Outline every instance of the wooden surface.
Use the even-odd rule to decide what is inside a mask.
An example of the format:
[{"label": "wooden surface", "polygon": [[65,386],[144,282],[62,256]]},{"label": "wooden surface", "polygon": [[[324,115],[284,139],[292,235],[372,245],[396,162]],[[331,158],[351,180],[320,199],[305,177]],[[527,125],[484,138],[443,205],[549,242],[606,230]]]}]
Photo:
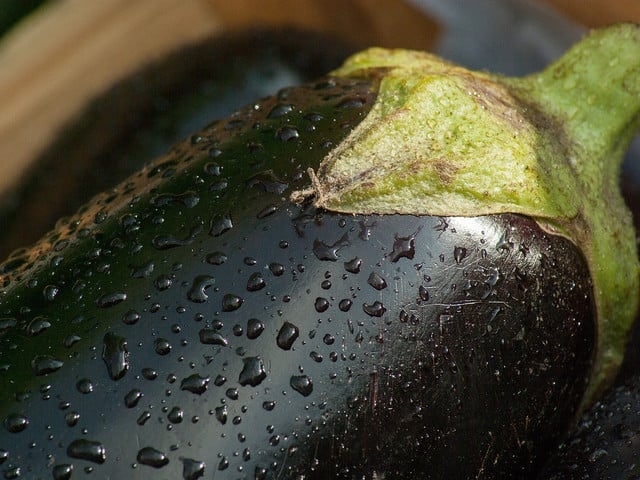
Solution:
[{"label": "wooden surface", "polygon": [[548,4],[568,17],[588,27],[598,27],[607,25],[618,22],[629,21],[640,23],[640,0],[539,0]]},{"label": "wooden surface", "polygon": [[[224,31],[260,25],[293,26],[325,31],[358,43],[429,49],[435,36],[436,28],[435,22],[399,0],[226,0],[59,0],[39,11],[13,32],[0,47],[0,155],[1,159],[0,193],[7,190],[28,168],[32,161],[59,133],[61,128],[96,95],[118,80],[130,74],[141,66],[179,47]],[[398,35],[397,25],[404,25]]]}]

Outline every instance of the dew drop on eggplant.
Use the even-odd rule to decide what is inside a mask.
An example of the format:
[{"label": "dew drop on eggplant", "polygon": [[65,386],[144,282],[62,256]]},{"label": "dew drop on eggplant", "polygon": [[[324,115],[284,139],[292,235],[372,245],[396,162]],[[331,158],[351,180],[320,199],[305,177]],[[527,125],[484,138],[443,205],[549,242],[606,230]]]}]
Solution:
[{"label": "dew drop on eggplant", "polygon": [[5,417],[3,423],[6,430],[12,433],[17,433],[21,432],[25,430],[29,424],[29,419],[24,415],[16,413],[11,413]]},{"label": "dew drop on eggplant", "polygon": [[71,478],[73,471],[73,464],[57,464],[52,469],[52,475],[54,480],[68,480]]},{"label": "dew drop on eggplant", "polygon": [[63,361],[54,358],[50,356],[42,355],[38,355],[32,360],[31,364],[33,371],[36,376],[40,376],[55,372],[56,371],[63,367],[64,363]]},{"label": "dew drop on eggplant", "polygon": [[283,275],[285,268],[284,266],[278,263],[274,262],[273,262],[269,264],[269,269],[273,275],[277,277]]},{"label": "dew drop on eggplant", "polygon": [[198,374],[193,374],[188,377],[184,378],[181,382],[180,389],[186,391],[199,395],[203,393],[207,390],[210,381],[210,377],[208,376],[203,377]]},{"label": "dew drop on eggplant", "polygon": [[467,254],[467,249],[463,247],[456,246],[455,248],[454,246],[454,259],[456,263],[457,264],[461,264],[464,258],[466,258]]},{"label": "dew drop on eggplant", "polygon": [[225,312],[231,312],[236,310],[241,307],[244,301],[243,297],[233,294],[224,294],[222,301],[222,310]]},{"label": "dew drop on eggplant", "polygon": [[220,215],[216,216],[211,220],[210,225],[209,234],[214,237],[219,237],[233,228],[233,222],[231,216],[231,214],[227,212],[227,213]]},{"label": "dew drop on eggplant", "polygon": [[69,444],[67,448],[67,453],[68,457],[89,461],[94,463],[101,464],[106,461],[106,448],[99,442],[86,439],[76,439]]},{"label": "dew drop on eggplant", "polygon": [[143,377],[147,380],[154,380],[158,377],[158,373],[155,369],[146,367],[144,368],[143,368],[141,372]]},{"label": "dew drop on eggplant", "polygon": [[196,303],[201,303],[205,302],[208,298],[206,291],[208,288],[215,284],[215,278],[209,275],[204,274],[196,276],[192,283],[191,287],[187,294],[188,299]]},{"label": "dew drop on eggplant", "polygon": [[171,287],[173,282],[172,278],[167,275],[163,274],[157,277],[154,282],[154,285],[157,291],[161,292],[166,290]]},{"label": "dew drop on eggplant", "polygon": [[141,316],[138,312],[132,309],[124,313],[122,318],[122,322],[127,325],[134,325],[140,320]]},{"label": "dew drop on eggplant", "polygon": [[177,424],[181,423],[184,419],[184,412],[181,408],[176,406],[172,408],[169,412],[167,416],[168,420],[173,424]]},{"label": "dew drop on eggplant", "polygon": [[313,389],[313,383],[310,377],[306,375],[293,375],[290,379],[290,386],[296,391],[304,396],[308,396],[312,393]]},{"label": "dew drop on eggplant", "polygon": [[226,254],[222,252],[218,251],[217,251],[207,255],[206,259],[207,263],[214,265],[221,265],[226,262],[227,258]]},{"label": "dew drop on eggplant", "polygon": [[110,378],[115,381],[121,379],[126,373],[129,367],[127,344],[127,342],[125,338],[108,331],[103,338],[102,358],[106,366]]},{"label": "dew drop on eggplant", "polygon": [[392,251],[389,255],[390,262],[397,263],[399,259],[404,258],[413,259],[415,255],[415,236],[401,237],[396,235],[395,238],[392,249]]},{"label": "dew drop on eggplant", "polygon": [[330,304],[328,300],[326,298],[322,297],[317,297],[314,304],[315,309],[318,313],[322,313],[326,311],[329,308]]},{"label": "dew drop on eggplant", "polygon": [[27,334],[32,337],[36,336],[40,334],[46,330],[51,327],[51,323],[49,322],[48,318],[41,316],[37,316],[28,324],[27,329]]},{"label": "dew drop on eggplant", "polygon": [[114,292],[112,293],[106,294],[102,296],[96,301],[96,305],[100,308],[107,308],[112,307],[127,299],[127,294],[124,292]]},{"label": "dew drop on eggplant", "polygon": [[377,290],[382,290],[386,288],[387,287],[387,283],[385,279],[377,273],[372,271],[368,278],[367,283],[371,286]]},{"label": "dew drop on eggplant", "polygon": [[131,389],[125,396],[124,399],[125,406],[128,408],[132,408],[136,407],[143,396],[143,394],[138,388]]},{"label": "dew drop on eggplant", "polygon": [[215,416],[218,421],[223,425],[226,424],[228,416],[228,410],[226,405],[224,405],[215,408]]},{"label": "dew drop on eggplant", "polygon": [[368,315],[372,317],[382,317],[386,310],[386,309],[382,303],[376,300],[373,304],[363,303],[363,311]]},{"label": "dew drop on eggplant", "polygon": [[344,234],[341,238],[334,243],[330,245],[318,239],[314,240],[313,247],[313,252],[318,259],[322,261],[338,261],[338,252],[340,249],[349,245],[348,235]]},{"label": "dew drop on eggplant", "polygon": [[289,350],[292,348],[293,344],[299,335],[299,330],[297,326],[287,321],[283,324],[278,333],[276,340],[277,345],[284,350]]},{"label": "dew drop on eggplant", "polygon": [[339,309],[343,312],[348,312],[350,309],[352,305],[352,300],[346,298],[341,300],[340,301],[338,305]]},{"label": "dew drop on eggplant", "polygon": [[159,355],[164,356],[169,354],[172,348],[171,344],[170,343],[167,339],[161,338],[157,338],[154,342],[154,351]]},{"label": "dew drop on eggplant", "polygon": [[76,382],[76,388],[80,393],[84,394],[88,394],[93,392],[95,388],[95,387],[91,380],[87,378],[82,378]]},{"label": "dew drop on eggplant", "polygon": [[143,411],[138,417],[136,421],[136,422],[139,426],[143,426],[151,417],[151,413],[148,411]]},{"label": "dew drop on eggplant", "polygon": [[362,265],[362,261],[360,258],[356,257],[351,260],[344,263],[344,267],[346,271],[352,273],[356,274],[359,273]]},{"label": "dew drop on eggplant", "polygon": [[266,286],[266,283],[261,273],[259,272],[255,272],[249,277],[246,288],[250,292],[254,292],[260,290]]},{"label": "dew drop on eggplant", "polygon": [[247,325],[246,334],[249,339],[257,339],[264,330],[265,326],[263,322],[258,319],[252,318],[247,321]]},{"label": "dew drop on eggplant", "polygon": [[271,109],[267,116],[268,119],[278,118],[288,114],[288,113],[292,112],[294,107],[290,104],[278,103]]},{"label": "dew drop on eggplant", "polygon": [[252,357],[243,358],[243,368],[239,376],[239,382],[241,386],[249,385],[254,387],[260,384],[266,377],[263,361],[260,357],[256,356]]},{"label": "dew drop on eggplant", "polygon": [[201,343],[206,344],[216,345],[223,346],[227,346],[228,340],[220,333],[217,330],[209,328],[204,328],[199,331],[199,338]]},{"label": "dew drop on eggplant", "polygon": [[204,476],[206,466],[205,462],[192,459],[188,458],[181,457],[180,459],[183,465],[182,476],[184,480],[196,480]]},{"label": "dew drop on eggplant", "polygon": [[168,464],[169,460],[167,456],[162,452],[152,447],[144,447],[138,451],[137,457],[137,461],[141,464],[153,467],[154,468],[161,468]]},{"label": "dew drop on eggplant", "polygon": [[72,412],[67,412],[64,417],[65,423],[70,427],[76,426],[80,418],[80,414],[76,411],[70,411]]}]

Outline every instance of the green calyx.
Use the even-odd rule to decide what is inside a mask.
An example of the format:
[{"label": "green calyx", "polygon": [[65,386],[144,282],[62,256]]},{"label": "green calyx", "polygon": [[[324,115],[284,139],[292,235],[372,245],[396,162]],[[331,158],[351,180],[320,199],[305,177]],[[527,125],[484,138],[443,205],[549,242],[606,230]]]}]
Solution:
[{"label": "green calyx", "polygon": [[585,253],[593,280],[598,316],[598,347],[588,399],[601,390],[620,365],[628,330],[638,310],[639,272],[634,225],[617,186],[624,151],[640,126],[640,29],[634,24],[622,24],[593,32],[544,71],[524,78],[508,78],[481,72],[472,72],[425,53],[402,50],[371,49],[352,56],[334,75],[356,77],[383,77],[375,107],[353,132],[324,159],[317,172],[309,171],[313,188],[293,194],[294,201],[313,195],[316,206],[345,213],[360,213],[465,216],[514,212],[532,217],[546,230],[569,237]]}]

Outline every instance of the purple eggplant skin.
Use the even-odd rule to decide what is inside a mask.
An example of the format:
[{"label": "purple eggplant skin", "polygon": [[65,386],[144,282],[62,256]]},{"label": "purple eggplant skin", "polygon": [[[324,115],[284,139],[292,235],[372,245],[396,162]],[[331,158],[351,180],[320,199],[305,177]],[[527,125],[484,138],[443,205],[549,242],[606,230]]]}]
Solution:
[{"label": "purple eggplant skin", "polygon": [[378,85],[372,81],[326,78],[261,100],[194,135],[117,188],[100,195],[30,249],[16,252],[0,269],[0,469],[7,478],[250,479],[531,478],[570,425],[585,390],[594,354],[596,314],[587,264],[579,249],[564,238],[547,234],[530,218],[508,214],[467,218],[400,215],[343,215],[289,202],[289,194],[308,185],[307,168],[316,168],[325,154],[348,134],[372,106]]},{"label": "purple eggplant skin", "polygon": [[591,409],[584,415],[570,437],[557,449],[546,467],[540,475],[540,480],[581,480],[585,479],[637,480],[640,476],[640,401],[640,379],[637,375],[627,379],[625,383],[619,385],[609,392],[593,405]]}]

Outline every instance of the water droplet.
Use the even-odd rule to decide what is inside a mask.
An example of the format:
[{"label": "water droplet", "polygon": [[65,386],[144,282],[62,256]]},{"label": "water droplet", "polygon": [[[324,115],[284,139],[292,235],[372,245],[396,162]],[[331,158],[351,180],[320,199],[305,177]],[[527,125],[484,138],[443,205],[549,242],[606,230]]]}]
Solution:
[{"label": "water droplet", "polygon": [[222,310],[225,312],[229,312],[234,311],[241,307],[243,302],[243,298],[237,295],[233,294],[225,294],[222,300]]},{"label": "water droplet", "polygon": [[91,462],[101,464],[106,461],[106,451],[104,446],[100,442],[83,439],[77,439],[72,441],[67,448],[67,455],[73,458],[90,461]]},{"label": "water droplet", "polygon": [[158,374],[156,370],[152,368],[143,368],[141,374],[142,372],[143,377],[148,380],[154,380],[157,378]]},{"label": "water droplet", "polygon": [[143,393],[138,389],[134,388],[128,392],[125,396],[124,401],[126,408],[132,408],[136,407],[143,396]]},{"label": "water droplet", "polygon": [[273,275],[277,277],[282,275],[284,273],[285,269],[283,265],[274,262],[269,264],[269,269]]},{"label": "water droplet", "polygon": [[187,191],[180,194],[172,194],[166,193],[157,195],[151,199],[151,203],[153,206],[160,207],[171,205],[182,205],[188,208],[191,208],[195,206],[199,203],[199,197],[194,191]]},{"label": "water droplet", "polygon": [[7,430],[12,433],[17,433],[22,431],[26,429],[29,423],[29,419],[25,416],[21,414],[13,413],[4,418],[4,425]]},{"label": "water droplet", "polygon": [[206,259],[207,263],[214,265],[221,265],[226,262],[227,258],[226,254],[222,252],[217,251],[207,255]]},{"label": "water droplet", "polygon": [[191,230],[188,236],[184,239],[179,239],[174,236],[170,235],[158,235],[152,239],[151,244],[158,250],[165,250],[174,248],[182,246],[190,245],[198,234],[204,229],[201,225],[195,225]]},{"label": "water droplet", "polygon": [[151,413],[149,411],[146,411],[142,412],[138,418],[137,417],[136,423],[141,426],[145,424],[151,417]]},{"label": "water droplet", "polygon": [[426,287],[420,284],[418,293],[419,293],[420,300],[427,302],[429,298],[429,293]]},{"label": "water droplet", "polygon": [[382,303],[378,301],[376,301],[372,304],[363,303],[363,311],[368,315],[374,317],[382,317],[386,310]]},{"label": "water droplet", "polygon": [[356,274],[360,272],[362,261],[360,258],[356,257],[351,260],[347,262],[344,263],[345,270],[351,273],[352,273]]},{"label": "water droplet", "polygon": [[209,328],[204,328],[199,331],[200,342],[204,344],[210,344],[214,345],[227,346],[228,340],[221,334],[217,331],[213,329]]},{"label": "water droplet", "polygon": [[281,195],[288,189],[288,183],[277,177],[273,171],[269,169],[258,173],[252,176],[246,183],[247,188],[258,188],[266,192]]},{"label": "water droplet", "polygon": [[17,325],[17,320],[14,318],[8,318],[4,317],[6,318],[0,318],[0,335],[2,335]]},{"label": "water droplet", "polygon": [[318,239],[314,240],[313,247],[313,251],[317,258],[322,261],[338,261],[338,251],[342,248],[349,245],[348,235],[345,233],[342,237],[333,244],[329,245],[322,241]]},{"label": "water droplet", "polygon": [[323,338],[323,342],[327,345],[331,345],[335,342],[335,338],[333,335],[329,334],[325,334]]},{"label": "water droplet", "polygon": [[390,261],[395,263],[401,258],[413,259],[415,255],[415,236],[401,237],[396,235],[395,238],[392,251],[389,255]]},{"label": "water droplet", "polygon": [[53,466],[52,473],[54,480],[69,480],[73,472],[73,464],[61,464]]},{"label": "water droplet", "polygon": [[200,395],[206,391],[208,387],[208,383],[210,382],[210,376],[203,377],[198,374],[192,374],[191,376],[187,377],[181,381],[181,390],[188,391],[192,393]]},{"label": "water droplet", "polygon": [[172,278],[167,275],[163,274],[157,277],[154,282],[154,286],[158,291],[162,291],[166,290],[171,287],[171,286],[173,282]]},{"label": "water droplet", "polygon": [[32,337],[38,335],[46,330],[52,326],[47,317],[41,316],[37,316],[29,323],[27,327],[27,331],[28,335]]},{"label": "water droplet", "polygon": [[184,412],[181,408],[177,407],[173,407],[168,414],[167,417],[171,423],[176,424],[177,424],[181,423],[184,419]]},{"label": "water droplet", "polygon": [[290,350],[293,344],[299,335],[299,330],[297,326],[287,321],[283,324],[278,333],[276,341],[278,346],[284,350]]},{"label": "water droplet", "polygon": [[315,308],[315,310],[319,313],[325,312],[329,307],[330,305],[329,301],[325,298],[321,297],[317,297],[314,304]]},{"label": "water droplet", "polygon": [[44,298],[48,301],[52,301],[56,298],[60,291],[59,287],[55,285],[46,285],[43,290],[43,294]]},{"label": "water droplet", "polygon": [[137,311],[133,310],[129,310],[123,315],[122,319],[123,323],[127,324],[128,325],[132,325],[136,323],[140,320],[141,316],[140,315]]},{"label": "water droplet", "polygon": [[169,354],[172,348],[171,344],[170,343],[167,339],[161,338],[157,338],[154,342],[154,349],[156,353],[163,356]]},{"label": "water droplet", "polygon": [[289,113],[293,110],[293,105],[289,104],[285,104],[279,103],[274,106],[270,111],[266,117],[271,119],[281,117]]},{"label": "water droplet", "polygon": [[322,362],[323,358],[323,356],[319,353],[315,351],[311,351],[313,352],[310,352],[310,358],[316,362],[318,363]]},{"label": "water droplet", "polygon": [[194,280],[191,287],[187,295],[188,299],[196,303],[201,303],[205,302],[208,298],[206,291],[208,288],[215,284],[215,278],[209,275],[197,275]]},{"label": "water droplet", "polygon": [[225,404],[224,406],[220,406],[215,408],[215,415],[217,420],[222,424],[226,424],[228,416],[228,412],[227,407]]},{"label": "water droplet", "polygon": [[129,367],[127,344],[126,339],[111,332],[107,332],[103,339],[103,343],[102,358],[106,366],[110,378],[115,381],[121,379],[126,373]]},{"label": "water droplet", "polygon": [[372,271],[368,278],[368,284],[377,290],[381,290],[387,287],[387,283],[385,279],[377,273]]},{"label": "water droplet", "polygon": [[142,464],[150,466],[154,468],[159,468],[163,467],[169,463],[168,457],[162,452],[151,447],[144,447],[138,451],[137,457],[137,461]]},{"label": "water droplet", "polygon": [[127,294],[123,292],[115,292],[113,293],[105,294],[99,298],[96,302],[97,306],[101,308],[108,308],[116,305],[127,299]]},{"label": "water droplet", "polygon": [[66,413],[64,417],[66,424],[70,427],[76,426],[80,418],[80,414],[79,413],[75,411],[71,411],[71,412]]},{"label": "water droplet", "polygon": [[206,466],[204,462],[182,457],[180,459],[183,464],[183,472],[182,474],[183,480],[196,480],[204,475]]},{"label": "water droplet", "polygon": [[95,387],[89,378],[84,378],[79,380],[76,383],[76,388],[80,393],[87,394],[92,393]]},{"label": "water droplet", "polygon": [[251,385],[255,387],[261,383],[266,378],[266,374],[263,362],[260,357],[249,357],[243,358],[243,368],[239,376],[239,382],[241,386]]},{"label": "water droplet", "polygon": [[338,306],[341,311],[345,312],[349,311],[352,305],[352,301],[349,299],[343,299],[340,301]]},{"label": "water droplet", "polygon": [[260,335],[264,330],[265,326],[263,322],[257,319],[253,318],[248,320],[247,325],[247,337],[250,339],[255,339],[260,336]]},{"label": "water droplet", "polygon": [[233,228],[233,224],[231,214],[227,212],[227,213],[220,215],[215,216],[211,221],[210,224],[209,234],[212,236],[217,237],[221,236],[232,228]]},{"label": "water droplet", "polygon": [[287,142],[298,138],[299,134],[298,130],[292,126],[284,126],[277,129],[276,134],[276,138],[283,142]]},{"label": "water droplet", "polygon": [[457,264],[460,264],[462,261],[467,255],[467,249],[463,247],[459,247],[458,246],[454,247],[454,259]]},{"label": "water droplet", "polygon": [[306,375],[295,375],[290,378],[290,386],[295,390],[304,396],[308,396],[312,393],[313,389],[313,383],[310,377]]},{"label": "water droplet", "polygon": [[44,355],[38,355],[32,360],[31,364],[33,371],[36,376],[39,376],[47,374],[52,373],[60,369],[65,363],[52,357]]},{"label": "water droplet", "polygon": [[66,336],[63,341],[64,346],[68,348],[70,348],[74,345],[79,341],[81,340],[81,337],[77,335],[72,334],[67,336]]},{"label": "water droplet", "polygon": [[257,291],[265,287],[266,283],[260,272],[254,272],[249,278],[246,287],[248,291],[252,292]]}]

